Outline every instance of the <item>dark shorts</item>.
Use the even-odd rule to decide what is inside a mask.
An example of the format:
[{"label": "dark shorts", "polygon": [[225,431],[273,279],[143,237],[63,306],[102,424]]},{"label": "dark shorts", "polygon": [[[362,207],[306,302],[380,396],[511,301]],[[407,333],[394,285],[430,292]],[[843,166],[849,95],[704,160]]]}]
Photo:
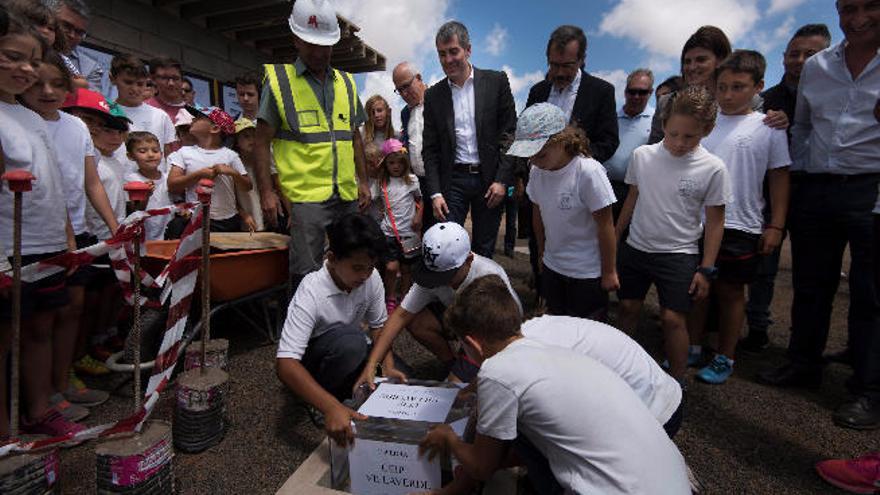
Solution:
[{"label": "dark shorts", "polygon": [[583,279],[574,278],[563,275],[543,265],[543,271],[541,279],[543,294],[546,300],[548,314],[592,319],[599,321],[605,320],[607,315],[608,295],[601,287],[601,278]]},{"label": "dark shorts", "polygon": [[[67,287],[83,286],[87,286],[95,275],[95,269],[89,265],[83,265],[78,268],[71,276],[67,278]],[[75,238],[77,249],[81,249],[93,245],[98,242],[97,237],[94,236],[86,232],[75,236]]]},{"label": "dark shorts", "polygon": [[[63,271],[33,283],[22,282],[21,305],[21,320],[27,320],[37,312],[46,312],[59,309],[69,304],[69,296],[66,284],[66,275]],[[12,317],[12,299],[11,290],[8,298],[0,298],[0,318],[7,320]],[[63,251],[51,253],[22,256],[22,266],[23,266],[63,254]]]},{"label": "dark shorts", "polygon": [[690,312],[692,301],[689,291],[699,260],[699,254],[671,253],[648,253],[636,249],[623,242],[618,257],[618,274],[621,288],[617,291],[619,300],[633,299],[643,301],[652,283],[657,287],[660,306],[681,313]]},{"label": "dark shorts", "polygon": [[420,257],[418,254],[408,257],[404,253],[400,244],[395,237],[386,236],[386,245],[385,254],[383,261],[386,263],[393,261],[398,261],[405,265],[411,265],[418,261]]},{"label": "dark shorts", "polygon": [[210,222],[210,228],[212,232],[224,233],[235,232],[242,232],[242,220],[240,215],[236,213],[236,214],[228,218],[220,220],[216,220],[212,219]]},{"label": "dark shorts", "polygon": [[718,269],[718,279],[727,282],[735,284],[750,284],[756,279],[761,260],[761,256],[759,252],[760,235],[733,229],[725,229],[716,262]]}]

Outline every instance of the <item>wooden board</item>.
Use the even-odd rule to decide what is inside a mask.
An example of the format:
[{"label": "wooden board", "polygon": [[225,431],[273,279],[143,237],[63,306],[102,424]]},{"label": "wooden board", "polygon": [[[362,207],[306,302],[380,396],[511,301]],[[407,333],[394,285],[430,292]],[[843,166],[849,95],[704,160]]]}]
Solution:
[{"label": "wooden board", "polygon": [[212,248],[223,250],[246,250],[273,249],[288,248],[289,236],[281,234],[265,232],[256,232],[252,234],[247,232],[236,232],[234,233],[211,233],[210,243]]}]

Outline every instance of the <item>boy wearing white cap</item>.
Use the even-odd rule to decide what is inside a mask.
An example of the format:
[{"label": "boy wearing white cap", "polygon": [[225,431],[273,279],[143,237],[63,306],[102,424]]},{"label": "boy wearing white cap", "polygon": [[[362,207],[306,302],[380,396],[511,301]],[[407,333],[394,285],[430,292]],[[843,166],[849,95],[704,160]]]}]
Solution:
[{"label": "boy wearing white cap", "polygon": [[616,241],[611,206],[616,200],[604,167],[590,156],[586,138],[582,130],[568,123],[560,107],[549,103],[538,103],[526,109],[518,120],[515,140],[507,154],[527,159],[532,165],[526,192],[533,203],[533,227],[537,241],[543,294],[549,314],[604,320],[606,315],[609,291],[617,290],[619,286],[616,268]]},{"label": "boy wearing white cap", "polygon": [[413,273],[414,283],[401,303],[389,318],[381,334],[374,344],[366,365],[355,386],[365,383],[373,385],[376,368],[391,348],[393,340],[403,328],[408,328],[413,337],[438,357],[450,370],[450,379],[468,382],[476,375],[477,367],[463,355],[456,357],[445,338],[442,325],[445,308],[452,304],[456,294],[465,288],[475,280],[486,275],[498,275],[505,282],[522,315],[522,307],[503,268],[492,260],[473,253],[470,249],[471,243],[467,232],[459,223],[445,222],[433,225],[423,236],[422,258]]}]

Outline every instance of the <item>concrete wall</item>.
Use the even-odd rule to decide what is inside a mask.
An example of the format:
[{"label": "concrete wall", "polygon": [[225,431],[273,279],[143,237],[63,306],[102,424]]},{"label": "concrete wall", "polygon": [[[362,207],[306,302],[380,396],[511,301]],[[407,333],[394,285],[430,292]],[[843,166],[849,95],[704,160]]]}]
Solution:
[{"label": "concrete wall", "polygon": [[86,43],[114,51],[132,53],[146,59],[159,55],[165,55],[181,60],[185,70],[208,78],[229,81],[245,70],[258,68],[267,58],[264,54],[223,36],[209,31],[152,6],[151,2],[143,0],[87,0],[92,9],[92,18]]}]

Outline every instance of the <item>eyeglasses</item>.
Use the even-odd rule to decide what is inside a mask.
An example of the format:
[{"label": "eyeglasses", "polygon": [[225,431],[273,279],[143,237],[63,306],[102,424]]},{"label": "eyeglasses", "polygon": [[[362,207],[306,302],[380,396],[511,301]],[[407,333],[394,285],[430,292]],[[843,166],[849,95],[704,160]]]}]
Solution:
[{"label": "eyeglasses", "polygon": [[394,92],[399,95],[405,92],[409,89],[410,89],[415,80],[418,76],[418,74],[412,77],[408,82],[400,86],[396,87],[395,88]]},{"label": "eyeglasses", "polygon": [[153,79],[156,80],[164,82],[179,82],[183,79],[179,76],[160,76],[156,75],[158,76],[153,76]]},{"label": "eyeglasses", "polygon": [[626,88],[625,93],[631,96],[646,96],[650,94],[652,90],[648,89],[640,89]]},{"label": "eyeglasses", "polygon": [[70,23],[66,21],[60,21],[59,26],[65,33],[74,35],[82,40],[85,40],[87,36],[87,31],[83,29],[80,29]]}]

